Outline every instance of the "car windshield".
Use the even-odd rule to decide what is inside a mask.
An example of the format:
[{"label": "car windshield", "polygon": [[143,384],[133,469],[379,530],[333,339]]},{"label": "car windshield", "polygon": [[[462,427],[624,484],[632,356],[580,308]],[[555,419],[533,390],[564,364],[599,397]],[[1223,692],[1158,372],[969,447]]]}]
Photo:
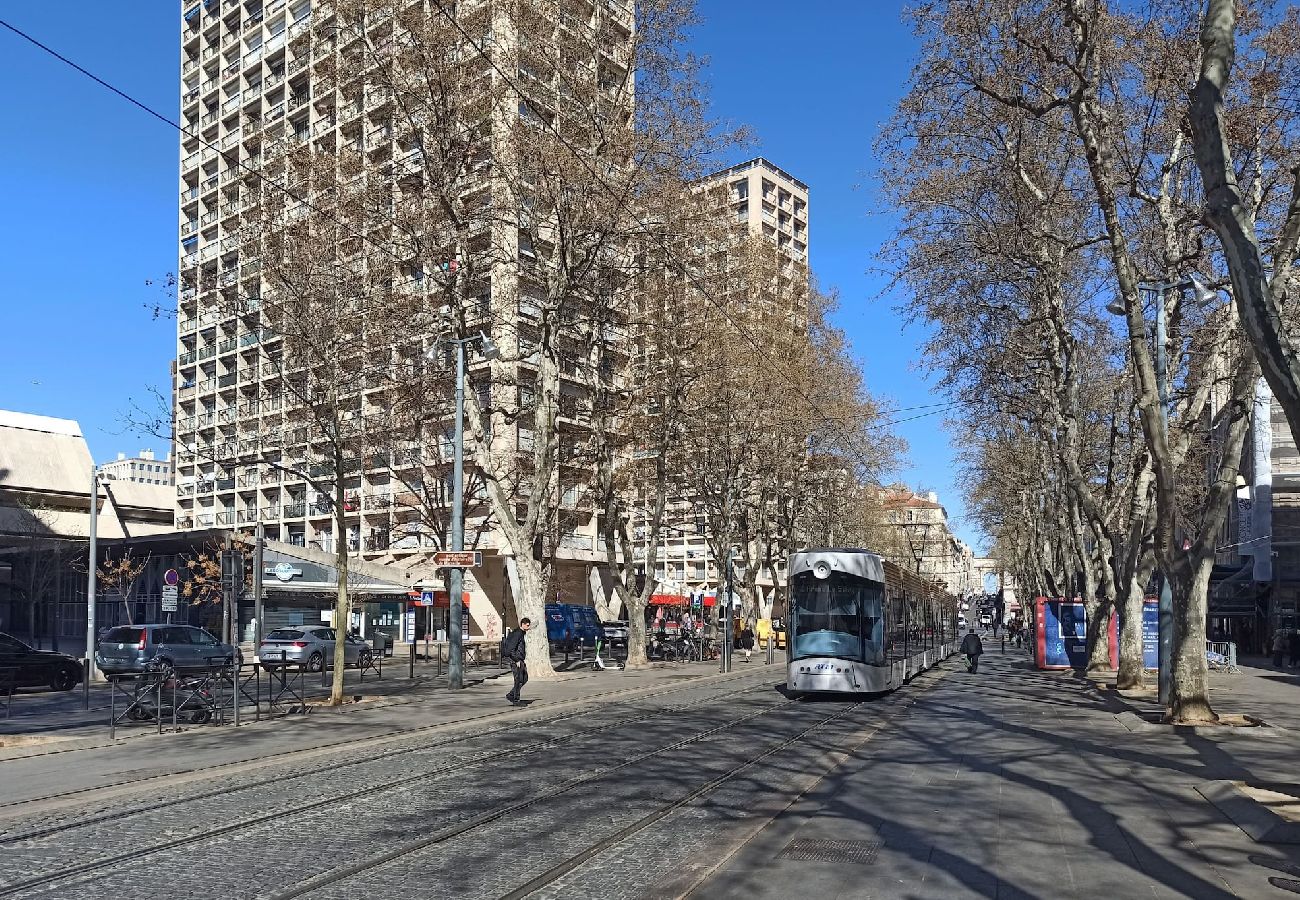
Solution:
[{"label": "car windshield", "polygon": [[297,630],[285,629],[279,629],[269,633],[266,640],[293,641],[303,638],[303,632]]}]

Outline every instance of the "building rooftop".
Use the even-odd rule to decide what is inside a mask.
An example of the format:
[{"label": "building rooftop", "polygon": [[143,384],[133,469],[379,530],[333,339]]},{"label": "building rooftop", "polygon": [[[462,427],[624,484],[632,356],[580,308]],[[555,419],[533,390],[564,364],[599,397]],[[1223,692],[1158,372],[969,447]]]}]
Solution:
[{"label": "building rooftop", "polygon": [[725,177],[758,168],[765,169],[786,180],[806,192],[810,190],[806,184],[781,168],[761,157],[757,157],[750,160],[732,166],[705,176],[700,180],[708,181]]}]

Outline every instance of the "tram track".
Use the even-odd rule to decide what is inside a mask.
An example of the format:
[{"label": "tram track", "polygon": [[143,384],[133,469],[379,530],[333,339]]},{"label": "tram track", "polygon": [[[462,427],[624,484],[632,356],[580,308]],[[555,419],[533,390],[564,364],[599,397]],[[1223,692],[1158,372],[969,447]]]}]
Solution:
[{"label": "tram track", "polygon": [[[189,834],[154,842],[149,845],[88,860],[34,877],[0,884],[0,898],[51,887],[70,880],[86,878],[172,850],[223,837],[303,813],[413,788],[412,780],[394,784],[390,782],[371,782],[343,793],[332,794],[307,803],[302,802]],[[661,707],[636,715],[621,717],[615,721],[518,746],[497,749],[466,758],[458,758],[420,774],[416,780],[425,784],[507,758],[541,752],[600,734],[725,699],[729,700],[766,686],[761,683],[738,691],[725,689],[682,704]],[[562,716],[539,719],[448,740],[437,744],[391,751],[388,756],[441,752],[451,745],[532,726],[545,727],[583,715],[591,709],[581,709]],[[81,828],[123,818],[121,810],[98,817],[0,839],[0,848],[16,849],[31,841],[67,834]],[[675,747],[771,711],[769,707],[668,746]],[[202,795],[192,795],[167,802],[169,806],[199,798],[230,795],[230,788],[220,788]],[[239,787],[239,792],[286,780],[277,776]],[[158,804],[129,811],[127,815],[143,815],[158,811]],[[300,778],[317,777],[326,766],[298,774]],[[700,685],[688,685],[671,692],[699,689]],[[356,763],[371,762],[380,757],[370,756]],[[597,776],[586,776],[575,783]]]},{"label": "tram track", "polygon": [[[742,724],[790,707],[799,701],[789,700],[742,716],[679,741],[635,755],[623,761],[539,792],[520,801],[496,807],[457,825],[433,833],[285,888],[257,895],[255,900],[293,900],[434,846],[445,843],[509,816],[538,806],[577,789],[654,758],[726,732]],[[843,715],[850,710],[844,709],[816,723],[782,745],[801,739],[817,727]],[[736,768],[728,777],[743,769],[743,765]]]},{"label": "tram track", "polygon": [[[277,753],[272,757],[250,757],[206,766],[162,772],[138,778],[127,778],[77,789],[0,803],[0,821],[13,818],[43,804],[63,807],[90,803],[93,798],[121,793],[125,789],[162,781],[176,785],[209,779],[215,775],[261,768],[288,762],[294,759],[308,759],[358,750],[436,731],[470,727],[479,722],[500,717],[503,713],[494,711],[408,728],[399,728],[362,738],[349,738]],[[548,705],[547,712],[572,709],[573,713],[541,719],[527,719],[491,730],[495,732],[507,731],[541,721],[558,721],[584,712],[615,699],[633,699],[647,695],[661,696],[744,679],[731,675],[715,674],[701,677],[688,684],[662,690],[653,685],[641,686],[590,694]],[[106,744],[92,747],[67,749],[0,760],[0,768],[9,763],[55,754],[68,754],[103,748]],[[13,838],[0,831],[0,845]],[[372,755],[369,760],[380,758]]]},{"label": "tram track", "polygon": [[[585,707],[558,715],[524,720],[472,733],[453,736],[431,743],[393,749],[355,759],[331,762],[285,774],[271,774],[233,787],[225,785],[206,791],[201,791],[126,809],[119,808],[99,815],[79,815],[72,821],[16,832],[0,831],[0,849],[19,843],[64,833],[107,821],[119,821],[131,815],[154,814],[167,808],[273,785],[316,777],[323,772],[335,773],[343,769],[372,764],[413,754],[442,751],[454,745],[531,728],[545,727],[587,715],[592,711]],[[714,694],[694,702],[665,708],[653,713],[632,717],[627,721],[639,721],[664,711],[675,711],[717,699]],[[278,761],[273,764],[278,768],[287,764]],[[609,727],[618,727],[619,723],[612,723]],[[672,693],[692,688],[680,688]],[[4,884],[0,884],[1,897]]]}]

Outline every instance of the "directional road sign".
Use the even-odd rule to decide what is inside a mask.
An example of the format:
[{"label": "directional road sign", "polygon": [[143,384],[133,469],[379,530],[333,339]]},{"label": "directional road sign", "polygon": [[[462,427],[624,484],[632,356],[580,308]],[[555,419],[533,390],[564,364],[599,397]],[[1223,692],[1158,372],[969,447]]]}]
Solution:
[{"label": "directional road sign", "polygon": [[470,568],[482,566],[482,551],[441,551],[434,554],[434,566],[440,568]]}]

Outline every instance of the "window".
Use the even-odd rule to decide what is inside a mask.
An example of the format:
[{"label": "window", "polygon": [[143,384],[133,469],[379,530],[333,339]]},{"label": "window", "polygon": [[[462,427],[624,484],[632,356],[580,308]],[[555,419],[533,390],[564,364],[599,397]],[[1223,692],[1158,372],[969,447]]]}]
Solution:
[{"label": "window", "polygon": [[791,605],[793,624],[793,659],[820,656],[859,660],[872,664],[884,664],[883,588],[880,584],[836,572],[821,580],[810,572],[803,572],[791,579]]},{"label": "window", "polygon": [[734,200],[747,200],[749,195],[749,186],[748,179],[742,179],[731,183],[732,196]]}]

